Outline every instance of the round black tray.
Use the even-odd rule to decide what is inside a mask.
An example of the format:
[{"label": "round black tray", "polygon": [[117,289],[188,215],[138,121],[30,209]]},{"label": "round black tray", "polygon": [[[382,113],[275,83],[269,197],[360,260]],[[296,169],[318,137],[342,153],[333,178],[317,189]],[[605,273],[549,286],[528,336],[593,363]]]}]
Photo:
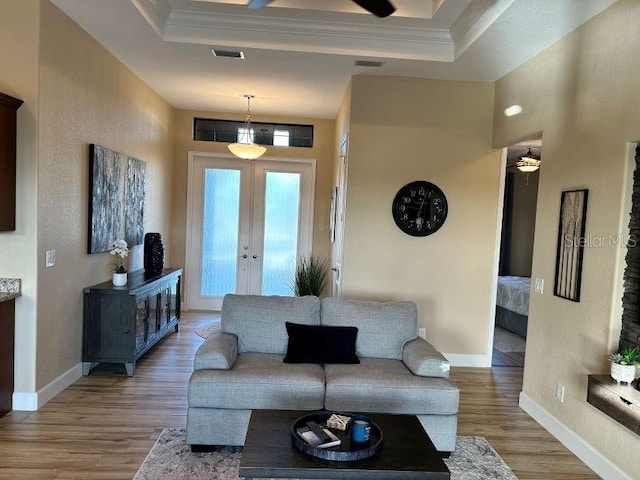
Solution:
[{"label": "round black tray", "polygon": [[[318,458],[334,461],[353,461],[368,458],[376,454],[382,446],[383,440],[383,434],[381,429],[369,417],[362,415],[334,412],[325,412],[323,411],[303,416],[297,419],[293,424],[291,428],[291,435],[292,441],[296,448],[308,454]],[[308,444],[301,438],[297,432],[297,428],[305,426],[307,422],[312,421],[316,422],[321,428],[327,428],[326,423],[329,417],[334,413],[351,417],[351,421],[345,431],[329,428],[331,432],[341,439],[341,444],[337,446],[322,449],[313,447]],[[351,438],[351,426],[354,420],[365,420],[371,425],[370,437],[367,442],[353,442]]]}]

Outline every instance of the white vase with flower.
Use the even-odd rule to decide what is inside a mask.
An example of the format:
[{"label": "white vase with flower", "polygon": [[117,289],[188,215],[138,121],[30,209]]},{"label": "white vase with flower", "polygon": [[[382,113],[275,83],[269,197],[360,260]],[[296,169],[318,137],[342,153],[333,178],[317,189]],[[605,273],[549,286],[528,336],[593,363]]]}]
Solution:
[{"label": "white vase with flower", "polygon": [[114,286],[123,286],[127,284],[127,270],[124,264],[123,260],[128,256],[129,252],[128,246],[126,240],[117,240],[113,243],[110,255],[115,257],[112,267],[113,271],[112,282]]}]

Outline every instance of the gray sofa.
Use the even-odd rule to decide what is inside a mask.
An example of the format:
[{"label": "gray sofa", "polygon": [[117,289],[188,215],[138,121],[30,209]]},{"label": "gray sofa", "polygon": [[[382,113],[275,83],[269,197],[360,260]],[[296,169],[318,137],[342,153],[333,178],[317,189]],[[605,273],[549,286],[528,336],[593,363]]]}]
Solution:
[{"label": "gray sofa", "polygon": [[[439,451],[450,452],[455,449],[459,389],[449,381],[449,362],[432,346],[417,335],[417,312],[415,304],[409,302],[381,303],[310,297],[266,297],[242,295],[226,295],[223,301],[221,316],[222,331],[208,337],[196,352],[193,372],[188,389],[187,443],[191,445],[244,445],[251,409],[310,410],[326,409],[335,411],[404,414],[415,414]],[[288,337],[285,322],[308,325],[353,326],[358,328],[356,348],[360,364],[333,364],[283,363],[288,345]]]}]

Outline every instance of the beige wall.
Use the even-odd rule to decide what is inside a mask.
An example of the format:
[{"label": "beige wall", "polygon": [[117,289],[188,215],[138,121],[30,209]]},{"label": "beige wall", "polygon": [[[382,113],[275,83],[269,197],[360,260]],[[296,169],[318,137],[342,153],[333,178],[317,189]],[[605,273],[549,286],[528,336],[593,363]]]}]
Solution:
[{"label": "beige wall", "polygon": [[532,258],[536,211],[537,191],[539,175],[539,170],[529,174],[518,172],[514,173],[511,245],[510,274],[529,277],[531,273]]},{"label": "beige wall", "polygon": [[34,391],[35,387],[36,286],[37,282],[36,252],[37,146],[38,111],[38,61],[40,1],[4,0],[0,4],[0,63],[2,70],[0,77],[0,91],[25,101],[18,111],[17,144],[17,185],[16,230],[12,232],[0,232],[0,277],[16,277],[22,279],[22,297],[16,300],[16,320],[15,383],[17,391]]},{"label": "beige wall", "polygon": [[[22,394],[37,391],[80,363],[81,356],[82,316],[82,288],[110,278],[108,253],[87,255],[88,145],[93,142],[147,161],[147,186],[145,230],[162,232],[168,239],[170,233],[171,177],[173,160],[170,136],[174,112],[172,108],[48,1],[10,1],[11,12],[0,11],[0,19],[9,19],[0,34],[21,39],[11,52],[2,51],[18,74],[5,89],[6,93],[24,97],[28,102],[21,108],[19,165],[18,232],[1,237],[0,241],[16,247],[11,259],[2,260],[1,276],[17,275],[25,279],[25,297],[18,300],[18,317],[22,316],[23,302],[37,305],[37,317],[27,319],[29,330],[17,329],[16,391]],[[51,249],[57,250],[57,265],[52,268],[44,268],[44,252]],[[141,247],[136,247],[130,269],[141,268]],[[40,129],[32,112],[38,112]],[[31,47],[22,47],[25,40]]]},{"label": "beige wall", "polygon": [[[640,89],[637,82],[640,77],[640,30],[634,27],[640,22],[640,1],[620,0],[600,15],[497,82],[494,125],[494,147],[501,147],[541,131],[543,135],[544,161],[540,176],[532,275],[545,278],[545,294],[531,297],[523,392],[526,395],[633,477],[637,474],[638,439],[636,435],[586,403],[587,374],[608,372],[606,356],[615,347],[620,328],[621,281],[624,250],[618,245],[585,248],[581,300],[578,304],[552,295],[560,197],[564,189],[589,188],[586,234],[594,238],[627,233],[628,212],[628,142],[640,141]],[[523,114],[508,119],[502,115],[503,108],[515,103],[523,105]],[[555,400],[556,383],[566,384],[565,401],[562,405]]]},{"label": "beige wall", "polygon": [[[41,387],[78,363],[81,356],[82,310],[82,288],[109,279],[111,258],[108,253],[87,255],[88,155],[89,144],[94,143],[147,161],[145,211],[145,231],[160,232],[167,240],[170,236],[171,178],[173,166],[172,135],[174,110],[95,41],[55,7],[45,1],[42,14],[40,74],[40,116],[43,127],[39,132],[40,154],[38,181],[39,188],[38,283],[38,300],[37,387]],[[50,249],[57,250],[57,265],[52,268],[44,268],[44,252]],[[142,246],[136,246],[128,270],[142,268]]]},{"label": "beige wall", "polygon": [[[313,238],[312,253],[329,260],[329,215],[334,153],[335,121],[331,120],[295,117],[268,116],[252,113],[252,120],[259,122],[270,122],[314,125],[314,148],[277,147],[269,146],[263,158],[295,158],[316,160],[316,169]],[[172,265],[185,266],[186,237],[188,152],[201,152],[230,154],[226,143],[193,141],[193,118],[214,118],[236,120],[244,120],[244,114],[178,110],[176,117],[175,165],[173,175],[172,233],[171,237],[173,250]],[[253,101],[253,110],[259,110],[259,102]]]},{"label": "beige wall", "polygon": [[[452,354],[486,355],[493,307],[491,303],[493,285],[501,154],[491,147],[493,97],[493,84],[476,82],[448,82],[397,77],[357,76],[352,78],[350,135],[343,285],[343,297],[382,300],[411,300],[417,303],[420,317],[419,324],[427,329],[427,338],[443,351]],[[396,227],[391,214],[391,203],[398,190],[405,184],[415,180],[427,180],[439,186],[448,198],[449,213],[444,226],[435,234],[420,238],[408,236]]]},{"label": "beige wall", "polygon": [[[335,128],[335,139],[333,172],[332,176],[333,180],[333,186],[338,188],[335,203],[336,207],[335,230],[334,241],[331,245],[331,254],[330,262],[332,269],[330,275],[331,288],[329,290],[331,296],[336,297],[341,296],[340,288],[337,281],[340,274],[343,251],[344,223],[346,219],[344,214],[346,202],[345,196],[346,190],[346,179],[349,168],[343,168],[343,174],[342,187],[340,177],[342,160],[348,165],[349,137],[351,102],[351,83],[350,81],[345,93],[336,117]],[[346,139],[346,148],[344,161],[341,157],[342,140]]]},{"label": "beige wall", "polygon": [[351,82],[350,82],[345,93],[339,109],[336,116],[335,127],[336,127],[335,142],[335,151],[334,153],[335,157],[333,174],[336,183],[339,171],[338,156],[339,158],[341,142],[345,135],[348,135],[350,126],[351,116]]}]

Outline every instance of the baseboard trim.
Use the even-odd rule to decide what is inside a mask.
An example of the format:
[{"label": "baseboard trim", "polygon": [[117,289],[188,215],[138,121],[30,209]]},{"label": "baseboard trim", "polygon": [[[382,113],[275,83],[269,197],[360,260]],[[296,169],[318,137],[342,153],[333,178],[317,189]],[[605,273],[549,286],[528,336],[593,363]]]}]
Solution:
[{"label": "baseboard trim", "polygon": [[21,392],[14,392],[12,396],[12,406],[13,410],[20,411],[35,411],[38,409],[37,400],[37,393]]},{"label": "baseboard trim", "polygon": [[20,411],[36,411],[66,388],[72,384],[82,376],[82,364],[79,363],[68,370],[41,389],[36,392],[14,392],[12,396],[13,410]]},{"label": "baseboard trim", "polygon": [[453,354],[445,353],[443,354],[449,361],[452,367],[472,367],[487,368],[491,367],[491,360],[490,356],[486,355],[464,354]]},{"label": "baseboard trim", "polygon": [[519,406],[537,422],[581,460],[598,475],[604,479],[609,480],[634,480],[629,476],[616,465],[604,456],[581,437],[567,427],[523,392],[521,392],[519,398]]}]

